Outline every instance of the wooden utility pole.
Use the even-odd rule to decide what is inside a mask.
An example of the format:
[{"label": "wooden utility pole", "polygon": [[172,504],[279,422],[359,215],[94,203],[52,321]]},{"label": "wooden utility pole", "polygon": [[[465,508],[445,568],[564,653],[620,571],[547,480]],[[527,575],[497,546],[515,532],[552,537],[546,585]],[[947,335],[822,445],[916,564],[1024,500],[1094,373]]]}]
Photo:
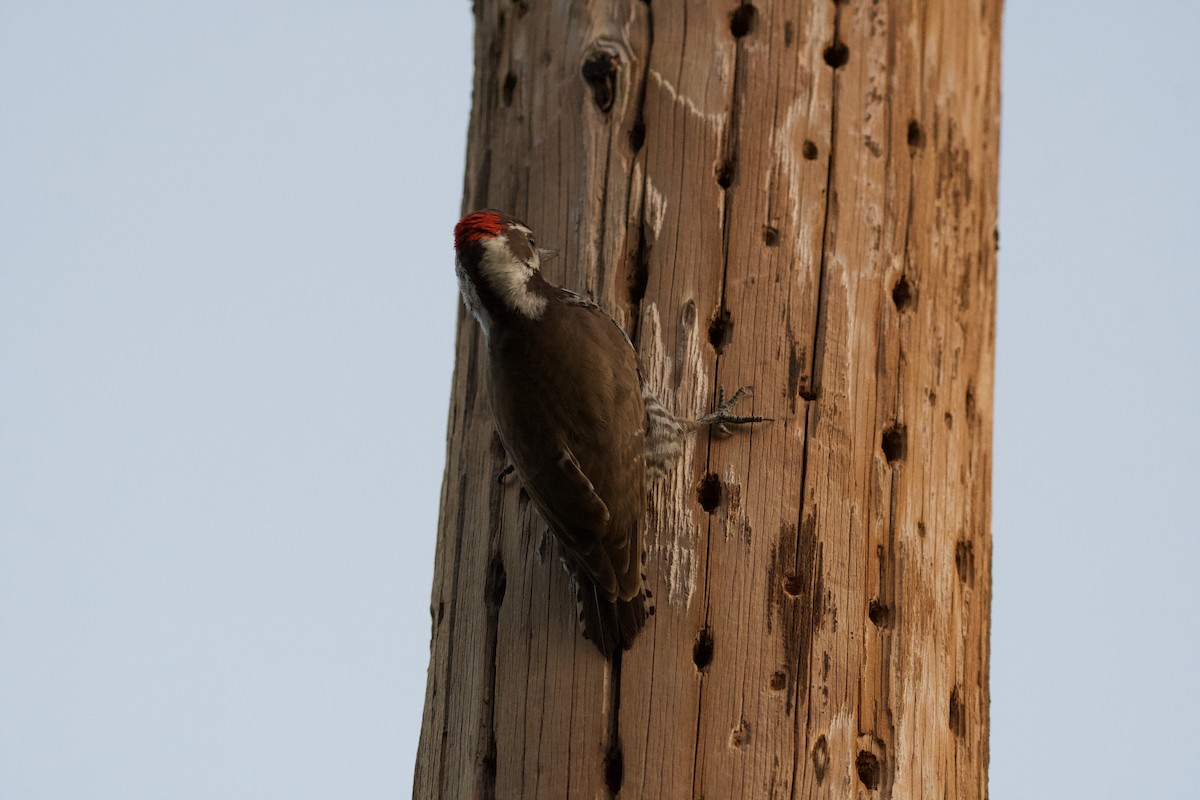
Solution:
[{"label": "wooden utility pole", "polygon": [[648,572],[658,611],[615,672],[581,636],[554,543],[518,486],[496,483],[505,462],[488,410],[478,326],[461,314],[432,604],[431,659],[414,795],[418,798],[808,798],[813,797],[982,798],[987,789],[991,438],[996,246],[1000,0],[736,2],[729,0],[605,0],[545,3],[476,0],[476,73],[463,209],[501,207],[530,223],[542,244],[564,253],[545,267],[550,280],[593,296],[630,332],[657,395],[680,415],[710,411],[718,385],[757,387],[750,410],[775,419],[724,439],[699,438],[669,481],[654,492],[648,519]]}]

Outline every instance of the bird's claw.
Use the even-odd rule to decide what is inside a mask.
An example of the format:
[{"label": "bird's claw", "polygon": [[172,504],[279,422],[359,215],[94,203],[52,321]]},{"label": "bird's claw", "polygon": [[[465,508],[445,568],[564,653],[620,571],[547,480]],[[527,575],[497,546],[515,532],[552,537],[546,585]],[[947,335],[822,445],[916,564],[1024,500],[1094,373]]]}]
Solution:
[{"label": "bird's claw", "polygon": [[753,395],[753,386],[742,386],[726,400],[724,386],[718,386],[717,403],[715,410],[711,413],[697,420],[698,424],[709,426],[722,436],[730,436],[731,432],[728,426],[733,425],[770,421],[767,417],[748,415],[735,415],[730,413],[733,407],[744,397]]}]

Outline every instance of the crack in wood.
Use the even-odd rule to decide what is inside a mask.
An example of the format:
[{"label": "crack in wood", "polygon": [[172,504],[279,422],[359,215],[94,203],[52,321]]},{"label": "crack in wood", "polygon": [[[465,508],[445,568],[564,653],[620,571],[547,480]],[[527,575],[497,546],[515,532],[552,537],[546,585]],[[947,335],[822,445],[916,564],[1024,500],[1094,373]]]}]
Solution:
[{"label": "crack in wood", "polygon": [[[649,190],[649,176],[643,172],[638,201],[637,242],[629,293],[630,309],[628,335],[636,350],[639,340],[642,302],[649,282],[649,246],[645,240],[646,202]],[[645,110],[654,40],[654,16],[652,7],[648,1],[645,5],[647,32],[647,45],[643,60],[643,69],[638,83],[634,113],[634,121],[629,134],[630,146],[634,153],[635,164],[642,152],[647,134],[645,119]],[[626,187],[627,205],[632,205],[634,190],[633,184],[637,171],[631,167],[629,182]]]},{"label": "crack in wood", "polygon": [[[738,153],[738,142],[742,97],[746,90],[745,60],[743,56],[743,38],[750,30],[755,12],[752,5],[744,4],[738,9],[749,7],[750,11],[735,11],[731,21],[731,32],[735,34],[736,44],[733,51],[733,76],[726,129],[724,138],[725,148],[718,175],[718,183],[722,189],[721,240],[721,270],[718,306],[715,317],[723,321],[725,331],[732,329],[731,315],[727,307],[726,297],[729,263],[729,251],[732,192]],[[713,519],[710,513],[705,521],[705,550],[703,587],[704,623],[698,645],[704,645],[704,634],[707,633],[707,658],[711,658],[712,630],[710,626],[709,586],[713,528]],[[703,794],[702,777],[699,770],[704,761],[700,758],[702,722],[706,670],[702,669],[696,704],[696,733],[694,749],[692,795]],[[721,349],[714,347],[713,364],[713,398],[720,384]],[[713,434],[710,429],[706,438],[705,457],[705,475],[712,474],[712,454]],[[722,345],[727,344],[727,339],[723,338]]]},{"label": "crack in wood", "polygon": [[[507,591],[507,576],[501,550],[504,516],[503,512],[505,485],[493,483],[489,492],[488,565],[483,588],[483,603],[486,615],[484,642],[484,656],[483,705],[486,717],[481,736],[486,736],[487,744],[479,743],[483,755],[478,766],[476,780],[477,796],[484,800],[496,800],[497,763],[496,718],[495,717],[499,648],[500,611]],[[495,460],[499,464],[506,459],[500,458]]]},{"label": "crack in wood", "polygon": [[[815,401],[820,395],[820,371],[823,367],[828,312],[827,261],[832,245],[831,219],[836,209],[834,182],[837,148],[837,128],[839,81],[839,71],[835,68],[831,79],[829,134],[824,210],[822,222],[821,249],[817,280],[817,304],[812,341],[808,394]],[[817,404],[805,397],[805,441],[801,463],[800,487],[801,509],[797,529],[801,530],[806,517],[808,469],[810,463]],[[803,730],[797,713],[794,745],[791,799],[796,800],[797,796],[801,766],[805,759],[802,754],[803,732],[811,729],[812,702],[806,694],[806,712]],[[805,665],[796,664],[797,675],[802,675],[805,687],[810,687],[813,671],[811,639]],[[835,5],[833,24],[833,41],[839,41],[842,7],[840,3]],[[815,611],[812,626],[817,624]],[[799,691],[797,687],[797,708],[799,703]],[[806,146],[805,158],[810,157]],[[816,158],[815,146],[811,157]],[[804,388],[799,393],[804,397]]]},{"label": "crack in wood", "polygon": [[[450,591],[450,610],[444,635],[447,637],[447,653],[443,683],[442,725],[438,769],[438,785],[442,796],[446,794],[446,754],[448,743],[451,700],[453,696],[451,679],[454,664],[456,609],[462,560],[456,557],[453,561]],[[465,516],[467,489],[467,476],[464,472],[459,479],[459,500],[455,526],[455,554],[461,553],[465,523]]]},{"label": "crack in wood", "polygon": [[604,782],[611,798],[615,798],[620,792],[624,778],[624,762],[620,738],[620,715],[622,651],[618,648],[613,654],[611,660],[611,681],[610,712],[608,738],[603,762]]}]

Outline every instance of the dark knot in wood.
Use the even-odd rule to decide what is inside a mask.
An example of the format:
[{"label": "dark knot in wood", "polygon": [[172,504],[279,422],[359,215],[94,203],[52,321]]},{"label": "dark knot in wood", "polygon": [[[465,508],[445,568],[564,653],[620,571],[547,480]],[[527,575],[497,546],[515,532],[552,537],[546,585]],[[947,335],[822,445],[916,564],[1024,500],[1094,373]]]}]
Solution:
[{"label": "dark knot in wood", "polygon": [[614,103],[616,94],[618,73],[621,63],[621,59],[618,53],[605,45],[596,45],[590,51],[581,68],[582,76],[591,88],[593,99],[598,109],[603,113],[609,113]]}]

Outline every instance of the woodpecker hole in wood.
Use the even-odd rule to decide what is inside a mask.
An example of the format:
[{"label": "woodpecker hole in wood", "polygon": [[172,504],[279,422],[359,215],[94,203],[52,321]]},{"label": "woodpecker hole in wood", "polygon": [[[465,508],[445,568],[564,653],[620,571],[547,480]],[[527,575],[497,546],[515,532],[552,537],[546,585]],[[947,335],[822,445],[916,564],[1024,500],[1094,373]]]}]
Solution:
[{"label": "woodpecker hole in wood", "polygon": [[809,140],[805,140],[802,146],[802,155],[807,160],[815,160],[818,156],[818,148],[814,141]]},{"label": "woodpecker hole in wood", "polygon": [[644,225],[639,227],[637,243],[633,261],[633,271],[629,274],[628,285],[629,304],[636,308],[640,305],[646,293],[649,277],[649,246],[646,240]]},{"label": "woodpecker hole in wood", "polygon": [[506,592],[507,579],[506,572],[501,553],[497,552],[493,554],[490,562],[485,585],[487,603],[494,609],[498,609],[503,603]]},{"label": "woodpecker hole in wood", "polygon": [[906,276],[902,275],[893,287],[892,296],[893,301],[897,310],[903,312],[911,307],[914,297],[912,287]]},{"label": "woodpecker hole in wood", "polygon": [[507,107],[511,106],[513,96],[517,83],[517,76],[510,71],[505,78],[502,89],[502,95],[503,105]]},{"label": "woodpecker hole in wood", "polygon": [[682,327],[688,331],[694,330],[697,315],[696,308],[696,304],[694,299],[688,299],[684,304],[681,310],[680,319]]},{"label": "woodpecker hole in wood", "polygon": [[968,540],[961,539],[956,542],[955,553],[955,559],[956,571],[961,583],[968,586],[973,586],[975,575],[975,564],[973,543]]},{"label": "woodpecker hole in wood", "polygon": [[881,771],[878,756],[868,751],[862,750],[858,753],[855,763],[857,773],[861,783],[868,789],[873,790],[879,787],[881,776]]},{"label": "woodpecker hole in wood", "polygon": [[909,146],[916,148],[923,148],[925,144],[925,133],[920,123],[915,118],[908,123],[907,132],[907,142]]},{"label": "woodpecker hole in wood", "polygon": [[876,627],[883,629],[890,627],[890,610],[888,606],[877,599],[872,599],[869,604],[868,614],[871,621]]},{"label": "woodpecker hole in wood", "polygon": [[710,323],[708,334],[709,342],[719,355],[726,345],[731,341],[733,325],[730,312],[722,307],[714,316]]},{"label": "woodpecker hole in wood", "polygon": [[827,771],[830,758],[827,740],[825,735],[821,734],[818,738],[813,748],[811,756],[814,770],[814,776],[818,785],[822,783]]},{"label": "woodpecker hole in wood", "polygon": [[779,240],[779,233],[778,229],[772,226],[764,226],[763,231],[763,241],[766,246],[770,247],[774,247],[778,246]]},{"label": "woodpecker hole in wood", "polygon": [[757,10],[755,6],[749,3],[742,3],[730,14],[730,31],[734,38],[741,38],[752,32],[755,26],[757,15]]},{"label": "woodpecker hole in wood", "polygon": [[950,695],[949,701],[948,724],[951,730],[957,738],[963,738],[966,734],[966,716],[965,709],[961,700],[959,687],[955,686]]},{"label": "woodpecker hole in wood", "polygon": [[722,495],[721,481],[716,474],[708,473],[700,482],[697,492],[697,498],[702,508],[709,513],[713,513],[720,504]]},{"label": "woodpecker hole in wood", "polygon": [[615,796],[619,793],[623,783],[623,753],[619,743],[614,742],[607,750],[604,761],[604,769],[605,783],[611,795]]},{"label": "woodpecker hole in wood", "polygon": [[794,38],[794,25],[792,21],[789,20],[784,22],[784,46],[789,47],[793,44]]},{"label": "woodpecker hole in wood", "polygon": [[824,50],[824,61],[831,67],[835,69],[842,67],[849,61],[849,49],[845,44],[839,41],[835,41]]},{"label": "woodpecker hole in wood", "polygon": [[736,160],[732,158],[727,158],[718,165],[715,173],[718,185],[723,189],[729,189],[733,182],[736,171]]},{"label": "woodpecker hole in wood", "polygon": [[700,630],[697,636],[693,649],[693,660],[697,670],[702,672],[706,670],[712,662],[715,644],[711,631],[706,627]]},{"label": "woodpecker hole in wood", "polygon": [[781,691],[787,688],[788,678],[788,674],[786,670],[782,669],[774,671],[770,679],[770,688],[775,691]]},{"label": "woodpecker hole in wood", "polygon": [[489,735],[489,741],[488,748],[484,756],[483,761],[484,774],[483,781],[486,786],[494,788],[497,776],[498,768],[497,743],[494,728]]},{"label": "woodpecker hole in wood", "polygon": [[794,574],[786,574],[781,582],[782,590],[786,596],[792,599],[798,598],[801,594],[803,590],[803,582],[799,576]]},{"label": "woodpecker hole in wood", "polygon": [[903,459],[906,453],[906,430],[904,424],[894,423],[883,430],[881,441],[881,448],[888,463],[893,464]]},{"label": "woodpecker hole in wood", "polygon": [[613,106],[615,98],[617,73],[619,66],[619,60],[616,54],[603,48],[593,52],[584,62],[581,69],[582,76],[591,88],[593,99],[598,109],[603,113],[609,112]]},{"label": "woodpecker hole in wood", "polygon": [[636,153],[640,151],[644,144],[646,136],[646,127],[644,121],[639,117],[632,126],[629,132],[629,144],[632,152]]}]

